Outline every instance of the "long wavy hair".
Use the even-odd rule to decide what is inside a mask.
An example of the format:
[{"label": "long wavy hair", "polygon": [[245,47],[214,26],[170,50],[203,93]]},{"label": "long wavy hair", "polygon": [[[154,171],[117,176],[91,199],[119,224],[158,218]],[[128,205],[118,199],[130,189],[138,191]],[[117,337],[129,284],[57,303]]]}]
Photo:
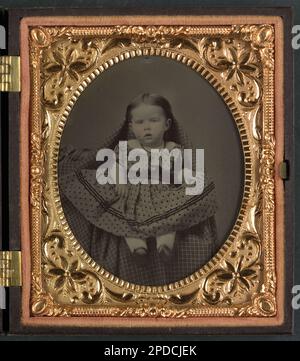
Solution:
[{"label": "long wavy hair", "polygon": [[128,105],[126,109],[125,117],[118,128],[109,136],[105,142],[101,147],[106,148],[114,149],[119,141],[125,141],[130,139],[134,139],[135,137],[130,127],[131,113],[133,109],[139,105],[144,104],[154,105],[159,106],[163,109],[166,119],[170,119],[171,123],[169,129],[165,132],[164,137],[164,141],[172,141],[179,144],[185,148],[193,148],[189,138],[186,134],[180,122],[174,116],[170,102],[164,97],[160,95],[152,93],[142,93],[132,100]]}]

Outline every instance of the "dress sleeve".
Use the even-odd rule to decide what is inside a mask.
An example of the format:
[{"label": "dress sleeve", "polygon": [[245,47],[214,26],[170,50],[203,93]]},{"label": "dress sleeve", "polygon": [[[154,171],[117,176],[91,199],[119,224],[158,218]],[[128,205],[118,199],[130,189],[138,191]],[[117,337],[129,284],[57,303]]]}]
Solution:
[{"label": "dress sleeve", "polygon": [[67,145],[69,146],[64,146],[60,148],[59,155],[59,163],[61,167],[65,164],[72,164],[73,168],[86,168],[88,169],[97,167],[96,156],[96,150],[86,149],[77,149],[72,146]]}]

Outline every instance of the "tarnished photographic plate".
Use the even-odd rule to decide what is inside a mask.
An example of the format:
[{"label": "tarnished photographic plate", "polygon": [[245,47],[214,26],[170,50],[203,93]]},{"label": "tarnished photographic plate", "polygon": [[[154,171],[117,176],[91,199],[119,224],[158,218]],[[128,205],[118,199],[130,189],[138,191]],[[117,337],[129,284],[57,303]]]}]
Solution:
[{"label": "tarnished photographic plate", "polygon": [[[24,325],[122,328],[135,327],[143,328],[270,327],[280,326],[284,321],[285,234],[284,229],[284,184],[280,171],[284,157],[284,51],[282,18],[277,16],[124,16],[80,17],[47,17],[23,18],[21,25],[21,209],[23,266],[22,321]],[[168,107],[169,144],[179,144],[181,148],[204,149],[205,186],[201,196],[190,196],[189,201],[180,199],[183,187],[136,186],[119,208],[108,201],[109,195],[96,183],[97,151],[104,146],[114,150],[120,140],[134,145],[129,123],[138,111],[159,110],[165,116]],[[144,247],[133,247],[131,228],[144,233]],[[144,136],[151,141],[153,133]],[[142,240],[136,235],[137,244]]]}]

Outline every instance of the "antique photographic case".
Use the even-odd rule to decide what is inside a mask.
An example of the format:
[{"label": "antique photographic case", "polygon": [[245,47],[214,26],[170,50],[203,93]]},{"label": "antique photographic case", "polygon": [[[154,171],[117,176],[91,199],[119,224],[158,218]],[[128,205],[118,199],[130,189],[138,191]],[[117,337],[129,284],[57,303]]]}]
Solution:
[{"label": "antique photographic case", "polygon": [[[7,194],[2,197],[2,209],[9,214],[8,239],[1,252],[2,286],[9,286],[8,311],[10,315],[9,332],[18,333],[154,333],[197,333],[201,334],[258,333],[288,333],[292,331],[292,313],[289,305],[293,268],[293,146],[292,59],[289,41],[291,14],[290,9],[206,9],[176,11],[136,11],[65,9],[49,14],[47,10],[9,10],[8,55],[1,57],[1,87],[3,108],[1,122],[7,123],[1,140],[7,149],[7,158],[2,164],[2,182],[8,170]],[[191,144],[198,149],[204,149],[205,182],[202,194],[182,198],[184,186],[130,185],[126,200],[108,201],[113,185],[105,191],[96,183],[97,151],[106,147],[114,150],[121,140],[133,145],[132,134],[136,134],[134,109],[159,113],[167,121],[164,146],[175,144],[182,150]],[[135,254],[130,247],[133,229],[145,245],[143,255]],[[173,239],[166,255],[158,251],[162,236],[173,233]]]}]

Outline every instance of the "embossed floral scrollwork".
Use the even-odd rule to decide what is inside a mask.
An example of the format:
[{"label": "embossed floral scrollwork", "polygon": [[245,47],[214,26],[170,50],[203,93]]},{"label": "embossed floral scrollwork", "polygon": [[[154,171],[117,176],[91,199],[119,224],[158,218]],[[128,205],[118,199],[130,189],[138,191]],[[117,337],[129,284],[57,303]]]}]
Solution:
[{"label": "embossed floral scrollwork", "polygon": [[30,38],[34,45],[39,48],[43,48],[47,47],[52,43],[60,38],[65,37],[71,38],[71,28],[67,27],[39,27],[31,29],[30,36]]},{"label": "embossed floral scrollwork", "polygon": [[189,49],[197,52],[197,41],[192,37],[186,36],[191,32],[191,27],[185,26],[168,27],[164,26],[117,26],[115,30],[115,34],[117,37],[115,43],[116,46],[124,48],[128,47],[132,47],[136,49],[141,49],[141,47],[145,47],[152,48],[154,53],[153,47],[163,49]]},{"label": "embossed floral scrollwork", "polygon": [[143,317],[156,318],[160,317],[163,318],[186,318],[188,315],[188,309],[180,309],[173,307],[168,304],[166,299],[165,302],[160,304],[154,303],[152,304],[148,302],[142,303],[144,302],[139,302],[138,306],[122,308],[118,311],[116,315],[130,317],[140,317],[145,318]]},{"label": "embossed floral scrollwork", "polygon": [[41,149],[41,143],[38,134],[32,132],[31,137],[31,165],[30,172],[31,176],[30,189],[30,197],[31,205],[38,208],[40,207],[39,198],[40,200],[40,195],[42,191],[43,173],[44,173],[43,166],[44,153]]},{"label": "embossed floral scrollwork", "polygon": [[69,300],[73,303],[81,302],[85,304],[93,304],[99,301],[102,294],[102,283],[95,273],[85,268],[79,258],[75,254],[73,250],[69,250],[65,248],[65,244],[63,239],[59,234],[54,234],[45,241],[44,251],[47,262],[44,265],[44,273],[47,279],[47,284],[49,288],[53,289],[55,295],[63,299]]},{"label": "embossed floral scrollwork", "polygon": [[40,47],[44,47],[49,46],[49,45],[51,41],[51,37],[49,33],[45,29],[41,28],[31,29],[31,39],[35,45],[35,46]]},{"label": "embossed floral scrollwork", "polygon": [[275,316],[277,311],[276,306],[276,300],[274,294],[268,293],[256,293],[258,294],[254,294],[252,304],[243,308],[239,309],[238,314],[240,316],[257,316],[270,317]]},{"label": "embossed floral scrollwork", "polygon": [[249,61],[251,54],[249,51],[243,49],[239,51],[233,47],[227,47],[224,51],[224,56],[218,58],[217,66],[219,70],[225,71],[225,78],[227,81],[233,78],[240,85],[245,85],[245,78],[247,74],[250,74],[256,71],[256,67],[255,64],[249,63]]},{"label": "embossed floral scrollwork", "polygon": [[55,317],[62,316],[68,316],[68,307],[63,307],[55,302],[52,296],[42,289],[41,285],[41,281],[39,277],[33,275],[32,280],[32,290],[31,307],[31,311],[33,315],[38,316],[51,316]]},{"label": "embossed floral scrollwork", "polygon": [[260,75],[260,68],[256,54],[248,43],[244,42],[239,39],[231,38],[223,41],[221,38],[204,38],[198,43],[199,54],[201,58],[210,69],[221,76],[225,81],[230,83],[229,87],[231,91],[236,92],[236,98],[241,105],[246,108],[252,108],[257,105],[261,96],[261,85],[259,81]]},{"label": "embossed floral scrollwork", "polygon": [[259,263],[261,248],[259,243],[255,235],[248,232],[247,231],[237,243],[235,248],[229,253],[228,257],[221,262],[220,267],[211,272],[206,278],[200,293],[209,304],[231,304],[246,301],[259,284],[260,281],[259,274],[261,267]]},{"label": "embossed floral scrollwork", "polygon": [[83,75],[88,73],[92,66],[95,65],[99,52],[97,46],[91,41],[79,40],[75,40],[71,42],[64,40],[55,43],[50,48],[45,50],[43,59],[42,68],[44,76],[43,89],[43,99],[46,106],[54,110],[59,108],[63,105],[66,95],[76,87],[82,79]]},{"label": "embossed floral scrollwork", "polygon": [[[177,307],[181,302],[182,306],[196,296],[194,291],[192,297],[189,295],[181,300],[180,297],[159,293],[150,295],[142,293],[138,295],[134,293],[118,293],[114,292],[108,288],[104,288],[104,292],[106,293],[106,300],[108,303],[112,300],[119,303],[121,307],[118,311],[115,311],[114,316],[139,317],[147,317],[156,318],[160,317],[183,318],[187,316],[187,310],[182,310]],[[129,306],[124,307],[125,303]],[[173,298],[177,300],[174,302]]]},{"label": "embossed floral scrollwork", "polygon": [[260,173],[260,180],[262,189],[264,196],[264,206],[267,211],[273,211],[275,206],[274,197],[275,188],[274,181],[274,176],[275,168],[274,170],[275,158],[275,137],[268,134],[265,135],[264,146],[262,152],[259,169]]},{"label": "embossed floral scrollwork", "polygon": [[162,45],[166,46],[170,40],[174,40],[174,37],[177,37],[181,35],[187,35],[189,31],[189,27],[180,26],[176,27],[154,26],[116,26],[116,33],[120,36],[126,36],[130,37],[132,44],[137,43],[149,43]]},{"label": "embossed floral scrollwork", "polygon": [[264,24],[262,25],[252,25],[238,26],[234,26],[234,33],[241,34],[244,40],[248,42],[251,46],[253,50],[260,52],[261,61],[266,67],[272,70],[274,67],[274,27],[268,24]]}]

